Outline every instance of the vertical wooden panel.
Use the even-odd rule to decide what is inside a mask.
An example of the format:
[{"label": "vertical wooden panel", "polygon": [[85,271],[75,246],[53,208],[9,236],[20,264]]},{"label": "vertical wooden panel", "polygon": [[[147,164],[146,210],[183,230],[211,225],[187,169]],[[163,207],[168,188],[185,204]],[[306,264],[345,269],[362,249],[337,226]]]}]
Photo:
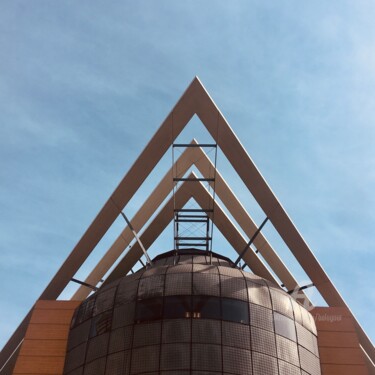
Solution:
[{"label": "vertical wooden panel", "polygon": [[25,335],[25,339],[21,347],[14,369],[13,374],[18,375],[25,374],[32,375],[41,374],[62,375],[64,366],[67,342],[71,320],[75,309],[80,303],[79,301],[38,301],[32,313],[31,319]]},{"label": "vertical wooden panel", "polygon": [[341,307],[317,307],[311,311],[316,323],[318,334],[318,342],[322,372],[322,375],[367,375],[371,374],[365,362],[364,355],[360,347],[358,338],[355,327],[355,323],[348,309]]}]

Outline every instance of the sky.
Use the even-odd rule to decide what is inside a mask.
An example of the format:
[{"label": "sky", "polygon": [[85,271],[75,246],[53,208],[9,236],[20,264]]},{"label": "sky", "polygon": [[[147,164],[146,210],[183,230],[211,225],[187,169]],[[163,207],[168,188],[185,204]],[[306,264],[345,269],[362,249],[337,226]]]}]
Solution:
[{"label": "sky", "polygon": [[[4,345],[85,231],[105,202],[194,77],[198,76],[341,294],[371,339],[375,340],[374,310],[375,210],[375,3],[369,0],[304,2],[291,0],[268,2],[262,0],[204,1],[78,1],[3,0],[0,6],[0,277],[3,285],[0,300],[0,348]],[[216,165],[259,226],[264,215],[219,150]],[[169,150],[160,164],[124,209],[131,218],[173,160]],[[310,281],[271,226],[265,225],[264,234],[302,285]],[[118,219],[77,274],[82,280],[123,228],[125,223]],[[207,139],[207,133],[196,117],[180,137],[188,143],[193,136],[201,142]],[[170,226],[149,250],[152,257],[172,247]],[[213,249],[235,259],[234,252],[215,230]],[[313,288],[308,292],[316,305],[325,303]],[[69,298],[74,286],[70,284],[60,298]]]}]

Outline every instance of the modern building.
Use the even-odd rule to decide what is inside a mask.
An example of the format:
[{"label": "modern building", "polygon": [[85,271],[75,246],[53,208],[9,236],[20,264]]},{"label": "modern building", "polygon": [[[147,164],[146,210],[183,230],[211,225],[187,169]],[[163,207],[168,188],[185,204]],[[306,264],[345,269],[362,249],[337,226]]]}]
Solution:
[{"label": "modern building", "polygon": [[[371,342],[330,280],[199,80],[195,78],[97,216],[1,352],[0,357],[0,374],[118,375],[125,374],[159,374],[308,375],[357,375],[374,374],[375,351]],[[220,149],[232,165],[266,216],[260,226],[256,225],[227,184],[206,152],[206,148]],[[164,154],[172,147],[172,166],[131,220],[125,216],[124,208]],[[75,279],[76,273],[118,216],[123,216],[127,225],[103,257],[84,281]],[[300,286],[261,231],[266,224],[274,227],[312,282]],[[201,145],[195,140],[187,144],[179,144],[174,141],[195,113],[211,134],[213,143]],[[173,220],[174,226],[174,249],[162,249],[153,260],[146,251]],[[229,259],[220,253],[220,248],[212,249],[212,230],[214,224],[238,254],[238,259]],[[305,292],[308,287],[315,288],[327,303],[327,307],[313,306]],[[77,282],[78,288],[69,302],[57,299],[70,281]],[[173,156],[176,147],[183,151],[178,159]],[[139,261],[143,265],[135,273],[133,269]]]}]

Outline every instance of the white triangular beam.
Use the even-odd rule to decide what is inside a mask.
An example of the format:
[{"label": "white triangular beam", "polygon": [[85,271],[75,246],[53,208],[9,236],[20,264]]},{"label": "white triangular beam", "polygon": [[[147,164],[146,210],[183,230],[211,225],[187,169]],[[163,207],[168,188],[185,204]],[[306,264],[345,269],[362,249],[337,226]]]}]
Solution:
[{"label": "white triangular beam", "polygon": [[[202,148],[186,148],[172,167],[163,178],[136,214],[132,220],[132,224],[136,231],[140,232],[143,226],[148,220],[172,189],[173,185],[172,178],[172,171],[178,164],[178,171],[182,176],[192,165],[196,166],[204,177],[209,176],[214,166]],[[216,170],[215,183],[211,183],[216,190],[216,193],[233,217],[239,224],[248,237],[251,238],[258,228],[234,194],[226,182],[222,177],[218,170]],[[85,284],[96,285],[100,281],[133,239],[133,235],[127,226],[114,242],[85,280]],[[288,290],[291,290],[299,287],[298,283],[270,245],[265,237],[260,232],[254,241],[254,245],[261,254],[268,264]],[[92,290],[82,284],[74,294],[72,300],[84,300]],[[307,296],[303,295],[306,301],[311,303]],[[191,144],[198,144],[194,139]]]}]

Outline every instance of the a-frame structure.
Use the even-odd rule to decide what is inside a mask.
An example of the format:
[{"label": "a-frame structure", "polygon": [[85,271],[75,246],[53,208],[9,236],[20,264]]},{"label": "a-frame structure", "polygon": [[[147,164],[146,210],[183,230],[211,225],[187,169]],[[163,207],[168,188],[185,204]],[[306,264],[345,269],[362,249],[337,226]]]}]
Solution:
[{"label": "a-frame structure", "polygon": [[[130,200],[193,116],[197,115],[265,214],[268,221],[272,224],[323,298],[328,306],[347,308],[354,323],[360,346],[370,364],[375,362],[375,352],[372,343],[321,266],[227,122],[197,77],[194,79],[98,214],[61,267],[41,295],[39,300],[56,300],[68,284]],[[194,172],[189,175],[176,192],[175,196],[162,205],[173,189],[173,165],[145,202],[131,221],[132,228],[126,227],[73,296],[72,300],[84,300],[92,289],[86,285],[96,286],[121,256],[121,260],[106,278],[104,283],[112,281],[117,275],[128,273],[143,254],[140,243],[136,242],[126,253],[125,250],[133,240],[133,229],[141,234],[141,242],[147,250],[173,219],[175,199],[181,208],[192,198],[203,210],[208,199],[213,201],[215,214],[207,213],[211,220],[254,273],[277,283],[276,276],[285,288],[290,291],[294,289],[300,291],[298,295],[308,301],[307,297],[294,277],[269,243],[218,171],[216,173],[214,188],[224,207],[214,200],[209,192]],[[214,166],[201,147],[187,147],[177,161],[179,170],[186,174],[193,165],[205,179],[208,175]],[[0,354],[0,371],[22,342],[31,316],[31,311],[14,333]],[[251,248],[248,240],[239,232],[238,226],[249,239],[253,239]],[[160,209],[149,225],[144,228],[154,212]],[[234,220],[230,219],[226,212],[230,213]],[[256,254],[260,253],[265,262]],[[197,145],[197,141],[193,140],[192,144]]]}]

